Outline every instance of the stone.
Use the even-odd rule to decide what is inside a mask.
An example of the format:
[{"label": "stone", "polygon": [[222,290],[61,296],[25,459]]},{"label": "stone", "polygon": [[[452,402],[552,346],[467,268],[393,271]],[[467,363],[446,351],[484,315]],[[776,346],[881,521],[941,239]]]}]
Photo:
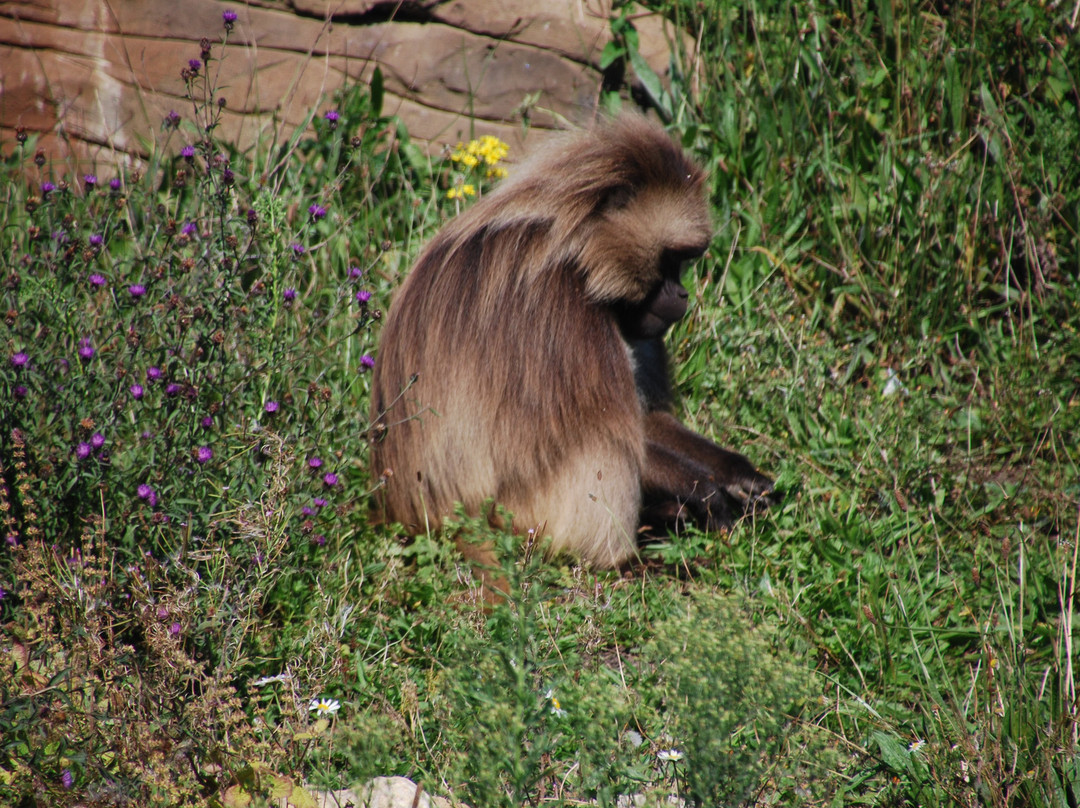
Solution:
[{"label": "stone", "polygon": [[408,778],[397,776],[392,777],[377,777],[360,787],[355,789],[317,793],[316,800],[319,808],[397,808],[451,808],[449,801],[443,798],[430,796]]},{"label": "stone", "polygon": [[[138,163],[153,148],[180,149],[196,135],[191,127],[164,131],[160,123],[173,109],[189,123],[195,113],[179,71],[200,55],[200,40],[206,36],[213,44],[210,71],[219,78],[219,95],[227,101],[218,133],[244,149],[267,148],[330,107],[336,92],[353,83],[368,83],[377,66],[384,76],[384,112],[401,116],[413,140],[432,154],[481,133],[501,137],[517,154],[526,140],[567,124],[585,124],[594,117],[602,78],[597,61],[610,37],[611,1],[455,0],[253,0],[232,4],[218,0],[0,0],[0,149],[7,155],[14,147],[15,126],[24,127],[46,151],[53,173],[94,171],[107,177],[116,165]],[[665,74],[675,33],[658,15],[634,12],[642,54],[656,72]],[[221,13],[230,7],[239,14],[219,63],[225,33]]]}]

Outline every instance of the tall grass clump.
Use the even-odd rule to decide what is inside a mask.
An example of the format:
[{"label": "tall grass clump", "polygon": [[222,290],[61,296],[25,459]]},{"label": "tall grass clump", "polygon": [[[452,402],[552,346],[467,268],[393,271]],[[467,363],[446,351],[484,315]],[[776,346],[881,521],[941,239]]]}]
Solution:
[{"label": "tall grass clump", "polygon": [[713,171],[716,205],[728,229],[719,236],[724,248],[735,241],[745,250],[729,269],[728,292],[746,300],[764,277],[778,272],[806,310],[823,309],[832,321],[845,314],[884,338],[945,327],[970,348],[983,320],[1005,318],[1014,330],[1033,316],[1029,295],[1053,303],[1055,288],[1075,276],[1080,258],[1080,172],[1074,147],[1080,135],[1076,45],[1070,7],[1013,0],[998,3],[897,3],[709,3],[661,3],[700,44],[692,65],[701,96],[664,95],[665,115],[680,121],[688,144],[697,146]]}]

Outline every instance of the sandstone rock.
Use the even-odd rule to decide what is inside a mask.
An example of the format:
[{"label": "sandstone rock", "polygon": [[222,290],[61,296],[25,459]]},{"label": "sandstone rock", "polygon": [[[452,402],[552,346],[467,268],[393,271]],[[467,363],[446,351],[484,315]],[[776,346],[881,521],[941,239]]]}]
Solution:
[{"label": "sandstone rock", "polygon": [[[160,125],[172,109],[190,121],[193,108],[179,71],[200,54],[199,39],[210,38],[216,61],[224,33],[221,12],[231,8],[239,14],[222,61],[210,64],[226,102],[219,133],[247,149],[267,147],[330,106],[334,92],[353,83],[367,83],[378,66],[385,77],[385,112],[400,115],[415,140],[433,152],[475,135],[495,134],[519,152],[526,130],[533,137],[566,122],[583,123],[593,117],[601,81],[598,59],[610,36],[611,1],[453,0],[255,0],[231,3],[215,0],[0,0],[0,149],[10,154],[17,125],[38,136],[56,172],[93,170],[107,175],[112,165],[145,157],[153,147],[180,150],[193,136],[192,131],[165,132]],[[641,52],[658,74],[665,72],[672,33],[656,15],[635,16]]]}]

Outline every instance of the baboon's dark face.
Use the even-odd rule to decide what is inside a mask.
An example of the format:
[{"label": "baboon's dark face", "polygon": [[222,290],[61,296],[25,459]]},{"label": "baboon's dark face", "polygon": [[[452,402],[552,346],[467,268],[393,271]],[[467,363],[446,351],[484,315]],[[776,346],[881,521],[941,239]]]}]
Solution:
[{"label": "baboon's dark face", "polygon": [[660,335],[686,311],[687,295],[679,283],[683,263],[702,254],[711,240],[712,231],[709,213],[698,175],[683,166],[658,177],[643,170],[641,175],[600,195],[598,207],[579,231],[579,238],[584,236],[579,259],[586,279],[586,293],[596,302],[611,306],[617,315],[623,334],[628,338],[646,338]]},{"label": "baboon's dark face", "polygon": [[626,339],[649,339],[662,336],[670,326],[686,313],[688,302],[688,292],[680,280],[686,263],[701,254],[702,250],[694,248],[690,250],[664,250],[660,262],[660,278],[640,303],[622,305],[618,312],[621,331]]}]

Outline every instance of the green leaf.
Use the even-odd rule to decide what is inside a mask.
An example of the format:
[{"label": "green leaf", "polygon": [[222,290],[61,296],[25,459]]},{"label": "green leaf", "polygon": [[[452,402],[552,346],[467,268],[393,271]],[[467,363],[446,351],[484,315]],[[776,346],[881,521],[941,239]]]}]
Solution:
[{"label": "green leaf", "polygon": [[659,78],[636,49],[631,49],[628,54],[635,74],[653,103],[665,120],[670,120],[673,115],[670,99]]},{"label": "green leaf", "polygon": [[995,162],[1000,162],[1003,148],[998,132],[1006,130],[1005,122],[989,88],[984,82],[979,89],[980,99],[987,117],[992,122],[992,127],[988,130],[980,128],[987,145],[989,151]]},{"label": "green leaf", "polygon": [[961,82],[960,71],[955,52],[946,53],[944,62],[945,66],[945,96],[947,100],[951,126],[954,132],[960,131],[963,126],[965,106],[966,91]]},{"label": "green leaf", "polygon": [[890,2],[877,4],[881,19],[882,27],[885,31],[891,32],[894,21],[893,9]]},{"label": "green leaf", "polygon": [[909,754],[903,743],[895,737],[876,730],[872,735],[879,748],[884,763],[896,773],[906,773]]},{"label": "green leaf", "polygon": [[1048,99],[1056,104],[1060,104],[1065,98],[1067,94],[1072,88],[1071,83],[1066,79],[1059,78],[1055,76],[1047,76],[1045,85]]},{"label": "green leaf", "polygon": [[882,84],[889,76],[889,72],[887,68],[883,67],[879,67],[875,72],[871,78],[867,81],[866,86],[870,88],[876,88]]},{"label": "green leaf", "polygon": [[222,797],[222,803],[225,808],[245,808],[251,804],[252,800],[251,794],[239,784],[235,784],[226,789]]},{"label": "green leaf", "polygon": [[296,785],[291,778],[275,774],[270,774],[269,778],[271,782],[269,790],[269,798],[277,800],[290,796],[295,789]]},{"label": "green leaf", "polygon": [[319,804],[313,796],[301,786],[297,785],[292,790],[288,797],[289,804],[295,808],[318,808]]},{"label": "green leaf", "polygon": [[624,49],[615,41],[610,41],[605,45],[598,62],[598,66],[601,71],[605,70],[612,64],[625,55]]},{"label": "green leaf", "polygon": [[614,117],[618,115],[621,109],[622,104],[621,99],[617,92],[603,92],[601,98],[601,103],[605,112],[610,116]]}]

